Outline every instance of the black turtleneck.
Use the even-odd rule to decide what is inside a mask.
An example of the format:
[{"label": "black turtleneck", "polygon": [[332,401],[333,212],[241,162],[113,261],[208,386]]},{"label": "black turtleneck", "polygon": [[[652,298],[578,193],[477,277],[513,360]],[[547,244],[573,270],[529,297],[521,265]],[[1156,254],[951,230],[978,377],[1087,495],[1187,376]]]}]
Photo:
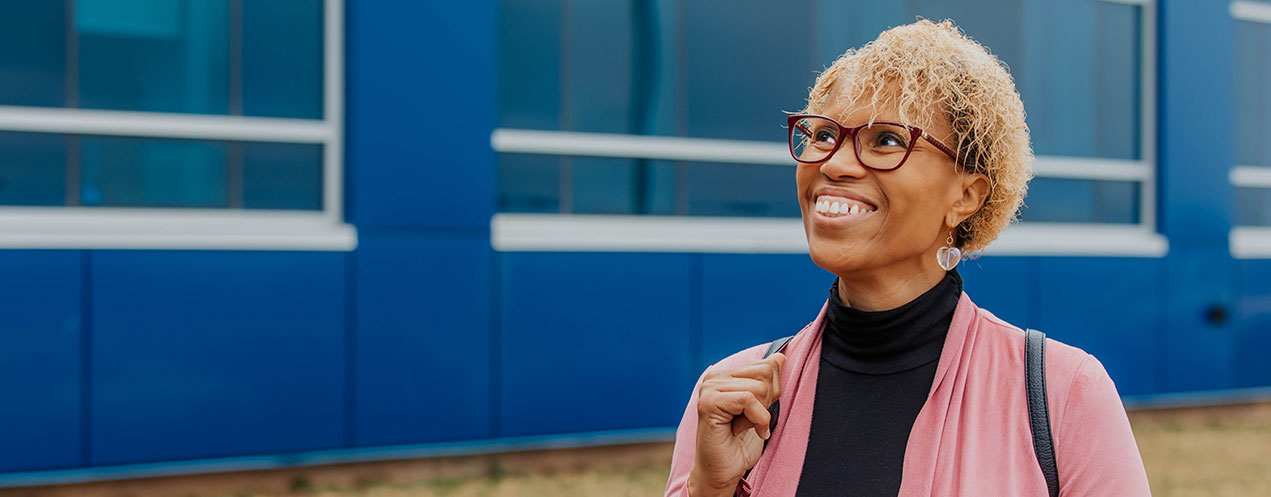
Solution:
[{"label": "black turtleneck", "polygon": [[906,446],[912,426],[930,391],[943,344],[962,290],[962,281],[956,270],[950,270],[942,281],[916,299],[896,309],[868,312],[844,306],[838,295],[837,280],[831,287],[823,334],[823,341],[809,441],[797,494],[801,497],[830,496],[896,496],[899,490]]}]

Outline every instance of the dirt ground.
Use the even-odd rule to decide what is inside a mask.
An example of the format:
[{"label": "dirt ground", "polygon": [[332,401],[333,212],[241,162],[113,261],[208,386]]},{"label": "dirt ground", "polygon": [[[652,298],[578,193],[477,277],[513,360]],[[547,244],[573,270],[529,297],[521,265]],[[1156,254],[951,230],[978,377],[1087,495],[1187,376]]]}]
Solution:
[{"label": "dirt ground", "polygon": [[[671,444],[661,444],[524,453],[425,461],[382,463],[368,466],[305,468],[270,474],[205,475],[150,481],[142,480],[61,487],[0,490],[0,496],[79,497],[441,497],[516,497],[649,496],[662,495],[667,476]],[[1156,497],[1197,496],[1247,497],[1271,495],[1271,403],[1251,405],[1131,412],[1131,420]]]}]

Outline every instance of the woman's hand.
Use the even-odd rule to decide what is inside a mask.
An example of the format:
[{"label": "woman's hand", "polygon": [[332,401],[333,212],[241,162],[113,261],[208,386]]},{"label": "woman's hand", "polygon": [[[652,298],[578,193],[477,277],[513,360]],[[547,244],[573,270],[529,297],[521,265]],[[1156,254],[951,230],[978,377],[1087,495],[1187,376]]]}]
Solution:
[{"label": "woman's hand", "polygon": [[787,358],[778,352],[765,359],[737,369],[707,373],[698,389],[696,446],[694,464],[688,480],[688,494],[693,497],[703,497],[715,495],[731,496],[744,473],[758,462],[766,440],[771,436],[769,405],[781,396],[780,370]]}]

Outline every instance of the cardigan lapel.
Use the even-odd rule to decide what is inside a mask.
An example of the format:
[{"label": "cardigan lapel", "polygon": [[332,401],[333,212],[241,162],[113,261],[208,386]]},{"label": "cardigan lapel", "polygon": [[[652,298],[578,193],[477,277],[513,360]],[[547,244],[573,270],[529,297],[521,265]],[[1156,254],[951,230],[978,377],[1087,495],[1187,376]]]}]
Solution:
[{"label": "cardigan lapel", "polygon": [[[978,327],[974,326],[977,308],[964,291],[959,300],[941,354],[929,396],[916,418],[907,443],[903,466],[899,497],[922,497],[934,495],[934,490],[940,486],[935,483],[941,461],[938,456],[945,441],[942,437],[947,429],[955,429],[962,414],[962,400],[967,378],[965,370],[970,361]],[[956,464],[956,461],[942,461],[946,464]]]}]

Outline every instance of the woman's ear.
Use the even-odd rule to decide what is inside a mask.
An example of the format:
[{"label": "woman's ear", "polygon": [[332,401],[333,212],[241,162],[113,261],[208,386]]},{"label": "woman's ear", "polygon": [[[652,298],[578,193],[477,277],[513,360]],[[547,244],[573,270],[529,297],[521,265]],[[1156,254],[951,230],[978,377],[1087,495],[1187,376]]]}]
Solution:
[{"label": "woman's ear", "polygon": [[981,173],[960,174],[961,184],[961,195],[954,203],[946,218],[947,226],[957,226],[979,210],[987,199],[990,189],[990,182],[987,176]]}]

